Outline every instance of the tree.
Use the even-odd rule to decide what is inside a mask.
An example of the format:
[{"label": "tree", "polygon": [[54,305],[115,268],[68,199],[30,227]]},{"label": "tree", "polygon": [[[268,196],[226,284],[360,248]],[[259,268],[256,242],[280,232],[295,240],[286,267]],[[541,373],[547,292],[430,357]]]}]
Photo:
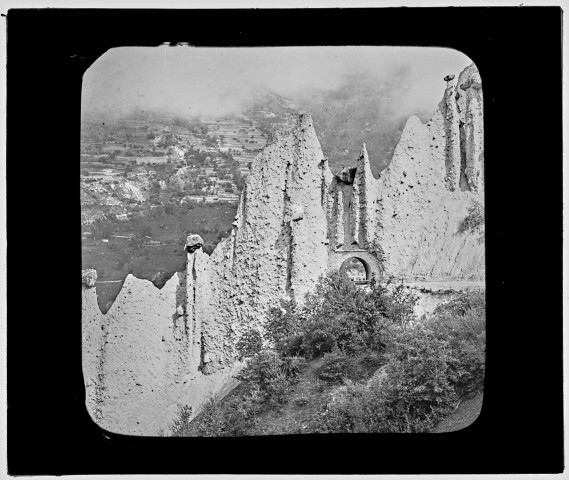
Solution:
[{"label": "tree", "polygon": [[245,179],[241,173],[239,169],[235,168],[233,170],[233,180],[238,190],[242,190],[244,188],[245,184]]}]

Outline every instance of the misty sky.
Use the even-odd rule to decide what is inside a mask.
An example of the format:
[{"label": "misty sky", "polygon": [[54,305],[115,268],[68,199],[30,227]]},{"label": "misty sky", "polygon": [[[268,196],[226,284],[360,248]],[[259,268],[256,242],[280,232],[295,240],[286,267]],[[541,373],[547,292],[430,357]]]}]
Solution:
[{"label": "misty sky", "polygon": [[353,74],[363,75],[378,82],[389,82],[401,85],[398,103],[402,111],[413,110],[434,111],[444,92],[445,84],[443,77],[448,74],[457,74],[472,61],[457,50],[419,47],[297,47],[275,48],[198,48],[185,46],[127,47],[109,50],[96,61],[83,76],[82,113],[98,112],[113,116],[125,113],[135,107],[147,110],[162,109],[186,116],[210,117],[238,112],[256,94],[268,91],[296,100],[338,88]]}]

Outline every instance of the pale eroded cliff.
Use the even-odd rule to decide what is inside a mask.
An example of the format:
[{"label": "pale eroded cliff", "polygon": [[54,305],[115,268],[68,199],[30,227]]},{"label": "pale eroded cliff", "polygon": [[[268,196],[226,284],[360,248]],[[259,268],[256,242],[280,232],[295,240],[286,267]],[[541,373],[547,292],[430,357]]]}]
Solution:
[{"label": "pale eroded cliff", "polygon": [[481,235],[459,229],[473,200],[483,201],[483,100],[479,74],[474,64],[461,73],[456,82],[449,75],[443,99],[427,125],[414,116],[408,120],[390,164],[376,180],[372,175],[365,144],[356,167],[332,176],[315,133],[310,116],[301,114],[292,125],[277,132],[254,161],[243,192],[231,236],[220,243],[210,257],[202,251],[198,235],[188,252],[186,269],[173,276],[161,289],[129,275],[112,308],[104,315],[97,306],[93,271],[83,271],[83,362],[88,410],[98,424],[109,431],[150,436],[168,430],[180,406],[192,406],[194,416],[204,402],[223,389],[240,366],[234,346],[248,328],[262,328],[268,310],[291,298],[300,303],[325,272],[338,268],[345,259],[355,256],[365,261],[369,276],[394,276],[408,281],[483,280],[485,271],[484,241]]}]

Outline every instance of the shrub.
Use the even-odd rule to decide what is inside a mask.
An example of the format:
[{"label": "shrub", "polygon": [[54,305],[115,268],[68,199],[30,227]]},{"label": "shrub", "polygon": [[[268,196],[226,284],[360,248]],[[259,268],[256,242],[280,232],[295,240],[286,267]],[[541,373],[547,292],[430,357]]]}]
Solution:
[{"label": "shrub", "polygon": [[236,348],[242,360],[245,357],[250,357],[260,352],[262,348],[263,340],[261,334],[257,330],[253,329],[249,329],[241,336],[240,340],[236,343]]},{"label": "shrub", "polygon": [[[468,309],[462,316],[452,315],[447,312],[434,316],[427,324],[437,337],[446,340],[453,355],[449,361],[449,377],[459,396],[467,395],[483,388],[485,372],[485,346],[486,342],[485,319],[485,309],[482,305],[476,308]],[[468,297],[468,293],[463,296]]]},{"label": "shrub", "polygon": [[302,369],[305,365],[305,360],[301,357],[282,357],[282,363],[280,367],[281,371],[285,374],[286,378],[291,379],[297,378],[300,374]]},{"label": "shrub", "polygon": [[[475,300],[477,307],[468,309],[462,316],[445,312],[437,315],[424,323],[415,325],[403,324],[394,331],[387,352],[388,362],[385,379],[378,375],[367,385],[348,384],[339,397],[314,420],[314,431],[327,432],[420,432],[428,430],[453,410],[461,396],[473,393],[483,387],[485,352],[485,312],[482,293],[478,292]],[[474,300],[471,293],[459,294],[456,304]],[[335,371],[332,367],[331,372],[339,376],[346,370],[337,362]]]},{"label": "shrub", "polygon": [[292,303],[285,304],[280,308],[271,309],[265,328],[267,339],[281,355],[290,356],[302,355],[308,359],[315,358],[331,352],[336,347],[348,354],[355,354],[370,348],[381,352],[388,342],[390,331],[396,325],[404,323],[414,318],[413,309],[415,298],[407,293],[401,286],[375,285],[369,294],[360,289],[351,281],[338,273],[331,273],[323,278],[317,286],[314,294],[307,296],[304,306],[300,307]]},{"label": "shrub", "polygon": [[420,431],[433,426],[433,421],[447,414],[454,406],[458,397],[452,385],[452,377],[449,370],[450,363],[454,361],[453,352],[445,339],[438,336],[429,327],[418,325],[411,329],[400,332],[390,349],[389,356],[390,360],[387,370],[387,378],[382,388],[385,399],[385,410],[393,429],[407,432]]},{"label": "shrub", "polygon": [[314,358],[331,351],[335,346],[349,354],[355,354],[370,348],[379,352],[383,350],[388,343],[391,330],[397,325],[413,319],[413,309],[415,298],[408,294],[400,285],[394,288],[389,285],[375,285],[369,294],[360,289],[352,282],[338,273],[332,273],[325,277],[317,287],[315,294],[308,296],[304,309],[300,312],[303,340],[302,348],[306,355]]},{"label": "shrub", "polygon": [[271,350],[262,350],[248,361],[246,367],[235,377],[247,385],[249,391],[256,391],[257,403],[266,408],[273,407],[277,407],[285,403],[289,390],[296,381],[304,364],[304,359],[297,357],[281,357],[275,352]]},{"label": "shrub", "polygon": [[324,381],[332,383],[340,383],[344,380],[355,376],[355,358],[345,354],[338,349],[337,349],[324,356],[324,362],[317,372],[318,378]]},{"label": "shrub", "polygon": [[[237,377],[242,383],[238,394],[220,403],[211,403],[204,411],[198,429],[202,435],[224,436],[261,434],[267,431],[254,419],[270,409],[279,409],[292,398],[291,393],[307,361],[323,356],[320,367],[314,372],[321,381],[345,385],[334,388],[334,397],[325,407],[312,415],[304,432],[427,432],[454,408],[460,398],[483,387],[485,351],[485,293],[475,290],[457,294],[453,300],[439,307],[432,317],[419,323],[412,321],[415,298],[401,285],[392,284],[374,285],[369,292],[362,290],[338,274],[330,274],[322,279],[313,295],[309,295],[302,306],[291,302],[271,310],[262,335],[256,330],[246,331],[237,345],[241,356],[249,358],[246,366]],[[301,399],[302,407],[311,402],[305,396]],[[309,406],[302,415],[315,410]]]},{"label": "shrub", "polygon": [[172,436],[179,436],[183,431],[189,427],[190,419],[192,412],[192,407],[185,405],[178,405],[178,410],[177,417],[175,418],[171,427],[171,432]]},{"label": "shrub", "polygon": [[369,388],[364,385],[349,383],[340,391],[336,400],[324,407],[309,420],[309,431],[316,433],[350,433],[373,432],[382,432],[385,428],[383,421],[383,400],[380,394],[381,390],[377,388]]},{"label": "shrub", "polygon": [[211,400],[207,403],[199,417],[199,422],[194,430],[189,432],[192,435],[206,437],[239,436],[247,435],[251,431],[254,426],[255,417],[259,411],[259,405],[257,399],[257,392],[253,390],[244,392],[240,395],[235,395],[222,402]]},{"label": "shrub", "polygon": [[318,325],[313,324],[311,329],[307,330],[303,338],[302,349],[304,352],[308,352],[311,358],[318,358],[326,353],[331,352],[333,348],[337,346],[337,334],[331,332],[339,329],[332,325],[329,331],[324,325],[321,329]]},{"label": "shrub", "polygon": [[394,344],[386,378],[374,377],[369,385],[349,384],[336,401],[331,404],[321,419],[320,431],[339,432],[422,432],[435,425],[435,421],[451,411],[458,398],[447,377],[448,366],[446,362],[448,353],[443,342],[437,340],[433,335],[419,327],[418,329],[403,333]]},{"label": "shrub", "polygon": [[302,353],[301,345],[303,340],[300,327],[300,319],[298,315],[294,313],[294,305],[291,301],[287,303],[283,303],[283,307],[271,309],[268,314],[268,318],[265,327],[265,335],[276,351],[285,356],[295,356]]},{"label": "shrub", "polygon": [[329,383],[342,383],[349,380],[354,381],[361,381],[369,379],[385,362],[384,356],[371,351],[356,356],[347,354],[338,349],[335,349],[331,352],[324,355],[323,363],[317,371],[318,378]]},{"label": "shrub", "polygon": [[433,313],[435,316],[443,314],[459,316],[464,316],[469,310],[474,310],[480,313],[485,310],[485,292],[479,289],[468,289],[470,290],[463,291],[454,296],[450,301],[437,306]]}]

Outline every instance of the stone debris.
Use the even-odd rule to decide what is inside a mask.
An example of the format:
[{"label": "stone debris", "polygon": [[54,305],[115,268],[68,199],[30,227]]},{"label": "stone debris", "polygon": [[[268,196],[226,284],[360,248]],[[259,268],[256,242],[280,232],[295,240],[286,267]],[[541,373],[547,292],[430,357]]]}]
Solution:
[{"label": "stone debris", "polygon": [[82,285],[83,285],[87,287],[94,287],[97,279],[97,274],[96,270],[92,269],[82,270]]},{"label": "stone debris", "polygon": [[203,246],[203,240],[201,236],[196,234],[192,234],[187,237],[187,238],[185,246],[185,250],[189,253],[192,253]]}]

